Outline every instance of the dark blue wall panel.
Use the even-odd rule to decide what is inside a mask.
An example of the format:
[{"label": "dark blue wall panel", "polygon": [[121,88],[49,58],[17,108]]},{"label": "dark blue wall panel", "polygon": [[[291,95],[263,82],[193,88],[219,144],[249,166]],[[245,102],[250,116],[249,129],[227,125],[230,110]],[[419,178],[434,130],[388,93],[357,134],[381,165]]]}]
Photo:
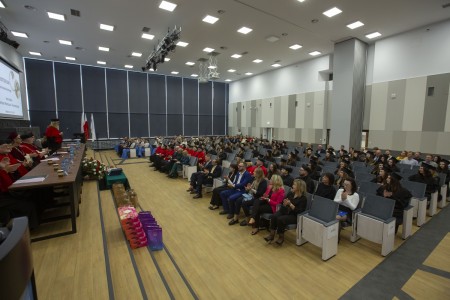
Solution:
[{"label": "dark blue wall panel", "polygon": [[96,67],[82,66],[83,90],[84,103],[85,111],[92,112],[106,112],[106,94],[105,73],[105,69]]},{"label": "dark blue wall panel", "polygon": [[48,61],[25,59],[25,63],[29,106],[29,110],[51,111],[56,112],[54,83],[53,70],[53,62]]},{"label": "dark blue wall panel", "polygon": [[147,83],[147,74],[145,73],[132,72],[128,72],[129,80],[129,86],[130,108],[130,113],[146,113],[147,115],[148,110],[148,106]]},{"label": "dark blue wall panel", "polygon": [[165,136],[166,134],[166,120],[167,116],[164,114],[159,115],[155,114],[151,114],[150,117],[150,136]]},{"label": "dark blue wall panel", "polygon": [[182,84],[182,78],[178,77],[169,77],[171,76],[167,77],[167,114],[179,114],[181,115],[183,113],[183,109],[182,105],[183,105],[182,99],[183,95]]},{"label": "dark blue wall panel", "polygon": [[82,96],[80,66],[78,65],[63,63],[59,63],[55,62],[55,77],[57,97],[58,112],[62,111],[73,112],[82,112]]},{"label": "dark blue wall panel", "polygon": [[148,124],[148,115],[147,113],[143,114],[133,113],[131,114],[130,115],[130,121],[131,137],[149,137]]},{"label": "dark blue wall panel", "polygon": [[[121,70],[107,69],[106,73],[107,83],[108,112],[109,113],[128,113],[128,105],[127,76],[127,72]],[[110,129],[110,136],[111,134],[111,127]]]},{"label": "dark blue wall panel", "polygon": [[166,97],[165,80],[165,76],[160,75],[148,74],[149,94],[149,101],[150,114],[166,114]]}]

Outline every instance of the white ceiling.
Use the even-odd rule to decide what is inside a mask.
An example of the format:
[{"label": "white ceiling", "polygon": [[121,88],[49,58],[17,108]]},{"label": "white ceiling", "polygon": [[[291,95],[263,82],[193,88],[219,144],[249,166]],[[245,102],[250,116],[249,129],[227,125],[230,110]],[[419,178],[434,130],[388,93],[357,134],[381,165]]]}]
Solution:
[{"label": "white ceiling", "polygon": [[[273,69],[272,64],[276,61],[285,66],[313,58],[308,53],[317,49],[324,55],[332,53],[334,42],[353,37],[372,44],[364,35],[377,31],[383,35],[379,39],[450,18],[450,8],[442,8],[449,0],[306,0],[301,3],[295,0],[170,0],[178,5],[173,13],[158,8],[160,0],[4,0],[0,0],[6,5],[5,9],[0,8],[0,21],[10,30],[24,32],[30,35],[28,39],[15,37],[9,32],[9,37],[22,45],[17,49],[23,56],[30,57],[29,51],[41,52],[43,59],[66,61],[64,56],[74,56],[79,64],[94,65],[99,60],[107,62],[107,67],[124,69],[125,64],[133,65],[135,70],[140,71],[147,58],[162,37],[176,25],[182,27],[181,40],[190,43],[186,48],[178,47],[169,56],[171,61],[158,65],[157,73],[167,74],[178,70],[178,76],[188,77],[193,73],[199,73],[198,58],[208,58],[208,54],[202,51],[205,47],[213,47],[218,54],[218,70],[221,82],[226,79],[237,80],[244,78],[246,72],[257,74]],[[344,12],[330,19],[321,13],[335,6]],[[65,14],[66,22],[48,19],[47,11]],[[221,19],[213,25],[201,21],[208,13]],[[142,27],[149,27],[154,40],[141,39]],[[346,25],[358,20],[366,25],[351,31]],[[115,30],[111,32],[98,29],[100,23],[115,25]],[[236,31],[243,25],[254,30],[245,36]],[[73,41],[72,47],[58,44],[59,39]],[[278,42],[270,43],[264,39],[272,35],[279,37]],[[144,53],[141,58],[129,57],[132,51]],[[231,54],[248,52],[239,59],[230,58]],[[80,10],[81,17],[72,16],[69,9]],[[299,43],[303,48],[294,51],[288,47]],[[99,46],[110,47],[110,52],[98,51]],[[184,65],[187,61],[197,62],[191,67]],[[256,59],[263,59],[261,64],[252,63]],[[236,69],[236,73],[228,73],[227,69]],[[26,5],[33,6],[34,10],[26,9]],[[319,22],[313,23],[313,18]]]}]

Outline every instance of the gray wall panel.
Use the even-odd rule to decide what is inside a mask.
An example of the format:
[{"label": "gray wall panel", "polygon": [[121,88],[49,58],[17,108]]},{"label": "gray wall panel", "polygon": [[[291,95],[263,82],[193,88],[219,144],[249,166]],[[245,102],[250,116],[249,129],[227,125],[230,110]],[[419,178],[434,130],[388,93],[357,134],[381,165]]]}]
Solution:
[{"label": "gray wall panel", "polygon": [[444,131],[446,114],[448,102],[448,96],[450,80],[450,75],[449,73],[443,74],[428,76],[427,85],[427,91],[430,87],[434,87],[434,96],[426,96],[425,101],[425,109],[423,119],[423,131]]},{"label": "gray wall panel", "polygon": [[295,105],[297,97],[295,96],[297,95],[289,95],[288,100],[289,101],[288,106],[288,117],[287,115],[288,121],[288,128],[295,128],[296,107]]},{"label": "gray wall panel", "polygon": [[403,114],[405,103],[406,80],[397,80],[389,83],[387,97],[386,125],[386,130],[394,131],[397,130],[402,130],[403,118]]},{"label": "gray wall panel", "polygon": [[305,103],[306,101],[305,109],[306,113],[305,114],[305,128],[311,128],[313,127],[314,109],[314,92],[310,92],[312,93],[306,93],[305,96]]}]

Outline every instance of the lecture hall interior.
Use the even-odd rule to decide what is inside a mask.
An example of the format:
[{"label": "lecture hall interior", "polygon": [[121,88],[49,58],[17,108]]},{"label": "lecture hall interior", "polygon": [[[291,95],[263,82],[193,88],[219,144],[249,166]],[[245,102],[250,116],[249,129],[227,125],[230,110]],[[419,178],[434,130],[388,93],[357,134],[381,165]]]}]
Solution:
[{"label": "lecture hall interior", "polygon": [[0,0],[0,299],[428,299],[450,299],[450,210],[449,206],[450,114],[450,0],[166,0],[102,1]]}]

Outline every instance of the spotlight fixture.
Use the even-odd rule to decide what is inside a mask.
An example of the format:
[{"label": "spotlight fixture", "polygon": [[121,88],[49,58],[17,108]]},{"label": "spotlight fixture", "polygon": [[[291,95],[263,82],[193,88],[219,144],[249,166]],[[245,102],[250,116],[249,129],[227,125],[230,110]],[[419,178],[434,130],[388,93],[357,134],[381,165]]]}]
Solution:
[{"label": "spotlight fixture", "polygon": [[181,27],[177,28],[176,26],[172,31],[169,30],[162,40],[159,42],[157,46],[151,54],[147,58],[145,66],[142,67],[142,71],[147,71],[151,69],[156,72],[157,68],[157,65],[166,61],[171,60],[166,57],[169,53],[175,51],[177,41],[180,39]]}]

